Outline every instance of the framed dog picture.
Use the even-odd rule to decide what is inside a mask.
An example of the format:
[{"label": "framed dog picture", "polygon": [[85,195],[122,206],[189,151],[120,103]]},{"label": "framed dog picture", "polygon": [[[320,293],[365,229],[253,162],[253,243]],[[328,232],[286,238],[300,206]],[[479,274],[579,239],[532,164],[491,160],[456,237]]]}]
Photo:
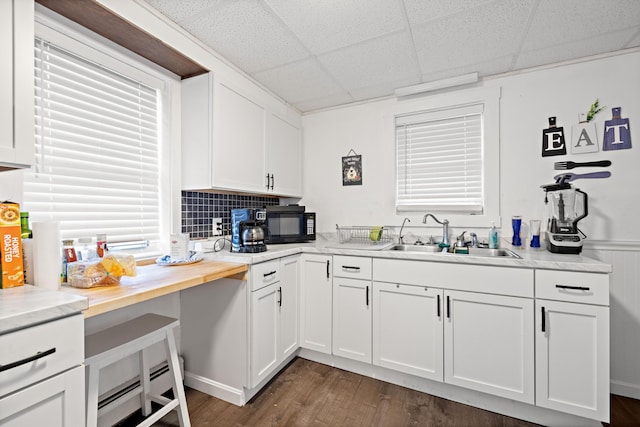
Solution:
[{"label": "framed dog picture", "polygon": [[343,186],[358,185],[362,185],[362,155],[349,155],[345,157],[342,157],[342,178]]}]

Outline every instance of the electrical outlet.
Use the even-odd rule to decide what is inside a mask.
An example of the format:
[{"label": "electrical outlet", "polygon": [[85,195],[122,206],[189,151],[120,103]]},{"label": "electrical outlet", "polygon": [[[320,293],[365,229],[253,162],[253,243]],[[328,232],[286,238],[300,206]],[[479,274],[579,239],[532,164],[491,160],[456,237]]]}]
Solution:
[{"label": "electrical outlet", "polygon": [[213,227],[212,234],[214,236],[220,236],[223,234],[222,231],[222,218],[213,218],[212,221],[212,229]]}]

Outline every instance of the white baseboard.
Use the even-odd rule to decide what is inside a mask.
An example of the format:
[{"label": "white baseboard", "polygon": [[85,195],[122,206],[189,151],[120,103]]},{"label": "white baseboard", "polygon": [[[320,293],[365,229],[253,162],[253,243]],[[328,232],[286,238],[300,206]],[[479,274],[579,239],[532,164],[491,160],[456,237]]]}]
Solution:
[{"label": "white baseboard", "polygon": [[246,402],[244,389],[238,389],[186,371],[185,374],[185,385],[199,391],[223,400],[238,406],[243,406]]},{"label": "white baseboard", "polygon": [[635,399],[640,399],[640,388],[637,384],[633,384],[616,381],[612,381],[610,385],[610,392],[613,394],[619,395]]},{"label": "white baseboard", "polygon": [[601,427],[601,422],[523,403],[447,384],[429,380],[398,372],[388,369],[306,349],[300,349],[299,357],[342,369],[418,391],[482,409],[539,424],[549,426],[585,426],[596,426]]}]

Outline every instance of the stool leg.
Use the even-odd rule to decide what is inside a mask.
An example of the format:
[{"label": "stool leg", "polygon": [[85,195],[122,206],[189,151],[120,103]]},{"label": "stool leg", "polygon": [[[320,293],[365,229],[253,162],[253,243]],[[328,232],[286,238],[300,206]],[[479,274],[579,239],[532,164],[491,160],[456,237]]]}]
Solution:
[{"label": "stool leg", "polygon": [[140,397],[141,401],[141,408],[143,416],[147,416],[151,414],[151,401],[148,396],[151,391],[150,386],[150,369],[149,362],[148,349],[144,348],[138,352],[139,360],[140,377],[140,381],[142,388],[142,392]]},{"label": "stool leg", "polygon": [[86,421],[86,427],[97,427],[98,409],[98,396],[99,392],[98,388],[99,384],[99,374],[100,370],[98,366],[93,364],[88,366],[87,383]]},{"label": "stool leg", "polygon": [[179,364],[173,329],[168,329],[165,342],[168,356],[168,363],[172,380],[174,397],[178,399],[179,404],[177,411],[180,427],[191,427],[185,394],[181,376],[181,372]]}]

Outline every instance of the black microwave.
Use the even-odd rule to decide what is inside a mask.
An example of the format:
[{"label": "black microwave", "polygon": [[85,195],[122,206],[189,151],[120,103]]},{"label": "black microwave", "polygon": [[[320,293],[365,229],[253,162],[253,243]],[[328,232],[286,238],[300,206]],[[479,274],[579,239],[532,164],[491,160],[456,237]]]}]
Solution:
[{"label": "black microwave", "polygon": [[266,230],[265,243],[269,244],[292,243],[298,243],[312,241],[316,239],[316,213],[305,212],[305,206],[290,205],[288,206],[266,206]]}]

